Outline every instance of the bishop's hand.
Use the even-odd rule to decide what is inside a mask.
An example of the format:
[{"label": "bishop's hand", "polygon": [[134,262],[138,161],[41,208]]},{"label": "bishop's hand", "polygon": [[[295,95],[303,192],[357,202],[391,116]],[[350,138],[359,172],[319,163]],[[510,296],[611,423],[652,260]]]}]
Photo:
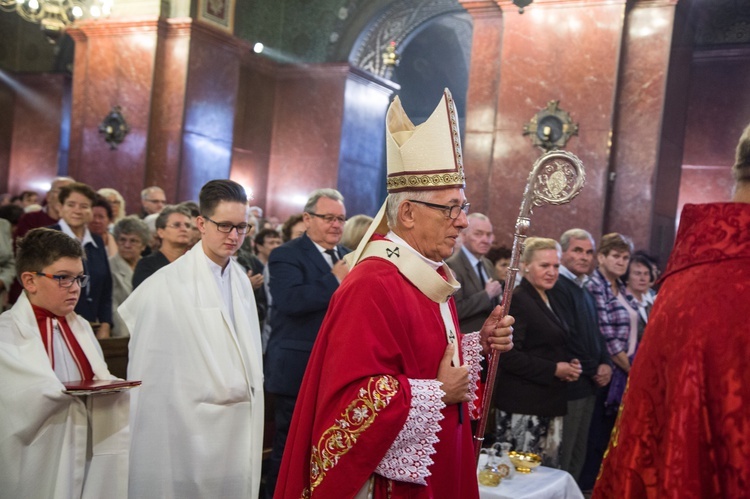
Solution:
[{"label": "bishop's hand", "polygon": [[448,344],[438,369],[437,378],[442,384],[441,388],[444,393],[442,401],[447,405],[470,401],[469,384],[469,369],[465,366],[455,367],[451,365],[455,346],[454,344]]},{"label": "bishop's hand", "polygon": [[513,317],[509,315],[502,317],[502,307],[498,305],[494,309],[489,316],[480,330],[480,341],[485,355],[489,354],[491,350],[501,353],[511,350],[513,346],[512,337],[513,330],[512,325],[515,321]]}]

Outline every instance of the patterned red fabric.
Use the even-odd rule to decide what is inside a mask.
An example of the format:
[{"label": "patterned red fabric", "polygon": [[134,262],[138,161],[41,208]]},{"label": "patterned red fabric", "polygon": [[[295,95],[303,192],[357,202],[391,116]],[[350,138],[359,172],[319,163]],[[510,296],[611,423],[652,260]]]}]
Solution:
[{"label": "patterned red fabric", "polygon": [[81,380],[94,380],[94,374],[89,361],[80,346],[65,317],[63,316],[56,316],[47,310],[32,304],[32,308],[35,315],[45,349],[50,359],[52,368],[54,369],[55,362],[53,353],[52,338],[53,333],[51,319],[56,319],[59,323],[64,342],[68,348],[81,374]]},{"label": "patterned red fabric", "polygon": [[[353,497],[366,482],[391,446],[407,420],[412,396],[409,379],[434,379],[447,344],[444,326],[438,306],[402,277],[394,265],[380,258],[370,258],[355,267],[334,295],[312,352],[297,402],[275,491],[275,498],[317,497],[329,499]],[[375,497],[410,498],[478,498],[478,492],[468,404],[457,404],[444,408],[432,463],[425,485],[378,478],[375,485]]]},{"label": "patterned red fabric", "polygon": [[718,203],[703,205],[686,205],[675,245],[640,348],[631,370],[629,383],[594,492],[594,498],[667,498],[746,497],[750,486],[750,368],[750,328],[747,307],[750,300],[750,203]]}]

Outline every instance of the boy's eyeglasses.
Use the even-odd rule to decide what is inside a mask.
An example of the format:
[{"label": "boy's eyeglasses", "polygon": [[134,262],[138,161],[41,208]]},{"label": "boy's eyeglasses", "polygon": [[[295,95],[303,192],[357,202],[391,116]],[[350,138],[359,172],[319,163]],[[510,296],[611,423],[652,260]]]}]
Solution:
[{"label": "boy's eyeglasses", "polygon": [[78,282],[79,287],[83,288],[88,284],[90,276],[86,275],[71,276],[69,275],[57,275],[49,274],[41,272],[35,272],[36,275],[45,277],[56,280],[61,288],[70,288],[74,282]]}]

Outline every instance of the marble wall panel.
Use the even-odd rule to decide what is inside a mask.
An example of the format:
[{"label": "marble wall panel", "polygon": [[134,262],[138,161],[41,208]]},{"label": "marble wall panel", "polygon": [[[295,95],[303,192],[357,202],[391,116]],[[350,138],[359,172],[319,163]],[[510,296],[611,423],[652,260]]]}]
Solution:
[{"label": "marble wall panel", "polygon": [[397,90],[398,86],[352,67],[346,83],[344,113],[340,143],[341,147],[339,156],[338,189],[344,196],[348,216],[359,214],[375,216],[387,194],[385,183],[386,176],[385,139],[385,116],[393,94]]},{"label": "marble wall panel", "polygon": [[682,171],[678,207],[678,224],[679,217],[685,204],[693,204],[717,202],[726,202],[731,199],[735,182],[731,172],[731,168],[727,166],[710,166],[684,165]]},{"label": "marble wall panel", "polygon": [[[71,138],[69,171],[72,176],[97,188],[105,186],[116,188],[124,195],[129,212],[137,212],[140,208],[140,191],[144,186],[147,143],[157,37],[157,21],[116,21],[85,24],[70,33],[76,42],[71,127]],[[122,113],[130,128],[130,132],[117,150],[112,151],[98,132],[98,126],[115,105],[120,105]]]},{"label": "marble wall panel", "polygon": [[202,185],[209,180],[219,178],[228,178],[230,173],[236,99],[239,85],[240,60],[237,48],[229,37],[194,23],[192,30],[188,67],[181,167],[177,197],[181,199],[196,199]]},{"label": "marble wall panel", "polygon": [[668,72],[670,62],[672,34],[675,14],[675,5],[637,5],[628,12],[620,74],[620,86],[617,103],[617,121],[615,127],[615,150],[612,169],[616,174],[612,187],[605,231],[616,231],[632,237],[636,248],[648,248],[652,226],[652,209],[654,196],[658,194],[654,191],[660,151]]},{"label": "marble wall panel", "polygon": [[272,139],[273,119],[275,104],[275,65],[254,54],[246,57],[242,64],[237,100],[234,132],[232,160],[230,178],[242,184],[253,196],[252,204],[259,206],[265,210],[267,204],[268,172]]},{"label": "marble wall panel", "polygon": [[687,165],[700,165],[727,166],[733,164],[735,147],[744,127],[750,123],[750,96],[747,91],[750,86],[750,48],[737,47],[732,49],[704,50],[696,53],[692,65],[692,75],[688,105],[688,119],[685,134],[685,146],[683,163]]},{"label": "marble wall panel", "polygon": [[12,129],[7,177],[7,188],[9,192],[17,193],[23,190],[33,190],[39,193],[41,199],[48,189],[50,182],[58,174],[58,154],[60,142],[60,125],[62,117],[62,103],[66,77],[61,74],[38,74],[30,73],[12,76],[15,87],[14,98],[10,100],[12,112],[8,113],[12,120]]},{"label": "marble wall panel", "polygon": [[7,85],[4,82],[0,82],[0,109],[6,110],[0,116],[0,193],[4,193],[9,191],[9,182],[11,151],[11,147],[14,123],[14,104],[15,92]]},{"label": "marble wall panel", "polygon": [[464,165],[467,184],[466,194],[478,208],[488,206],[490,192],[487,188],[492,160],[492,144],[497,113],[497,93],[500,75],[502,39],[502,12],[494,1],[461,1],[472,17],[473,25],[471,56],[463,146]]},{"label": "marble wall panel", "polygon": [[335,188],[338,184],[338,165],[346,81],[349,69],[348,64],[321,64],[286,68],[280,71],[277,85],[268,187],[267,211],[283,219],[294,213],[300,212],[310,192],[318,188],[327,187]]},{"label": "marble wall panel", "polygon": [[188,68],[188,62],[190,54],[190,34],[191,24],[189,20],[161,20],[159,24],[153,87],[151,94],[151,104],[149,122],[149,130],[144,185],[159,185],[164,187],[168,202],[177,200],[178,185],[176,180],[179,176],[181,156],[183,123],[186,103],[186,92]]},{"label": "marble wall panel", "polygon": [[488,184],[491,191],[487,207],[480,205],[475,208],[487,213],[494,222],[498,243],[510,243],[528,173],[541,151],[533,147],[528,139],[522,136],[523,126],[551,100],[560,100],[560,107],[570,113],[574,122],[580,125],[579,136],[572,138],[565,148],[581,159],[587,170],[587,183],[582,194],[568,206],[539,209],[532,223],[534,234],[556,237],[572,225],[586,228],[596,235],[601,233],[606,189],[606,173],[609,163],[609,136],[614,117],[613,107],[625,2],[549,2],[536,4],[521,15],[513,5],[503,5],[502,65],[498,90],[496,132],[493,147],[493,160]]},{"label": "marble wall panel", "polygon": [[186,131],[183,135],[182,144],[182,162],[179,182],[180,188],[174,200],[178,201],[193,200],[197,201],[200,188],[207,182],[214,179],[229,179],[231,156],[231,142],[209,137],[199,133]]}]

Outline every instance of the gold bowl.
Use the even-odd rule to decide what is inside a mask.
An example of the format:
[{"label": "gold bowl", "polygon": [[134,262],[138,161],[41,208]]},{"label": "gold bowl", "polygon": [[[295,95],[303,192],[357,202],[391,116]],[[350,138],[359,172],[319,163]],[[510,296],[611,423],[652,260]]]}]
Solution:
[{"label": "gold bowl", "polygon": [[518,472],[524,474],[531,473],[533,469],[541,465],[542,459],[539,455],[528,452],[521,452],[511,451],[508,456]]}]

